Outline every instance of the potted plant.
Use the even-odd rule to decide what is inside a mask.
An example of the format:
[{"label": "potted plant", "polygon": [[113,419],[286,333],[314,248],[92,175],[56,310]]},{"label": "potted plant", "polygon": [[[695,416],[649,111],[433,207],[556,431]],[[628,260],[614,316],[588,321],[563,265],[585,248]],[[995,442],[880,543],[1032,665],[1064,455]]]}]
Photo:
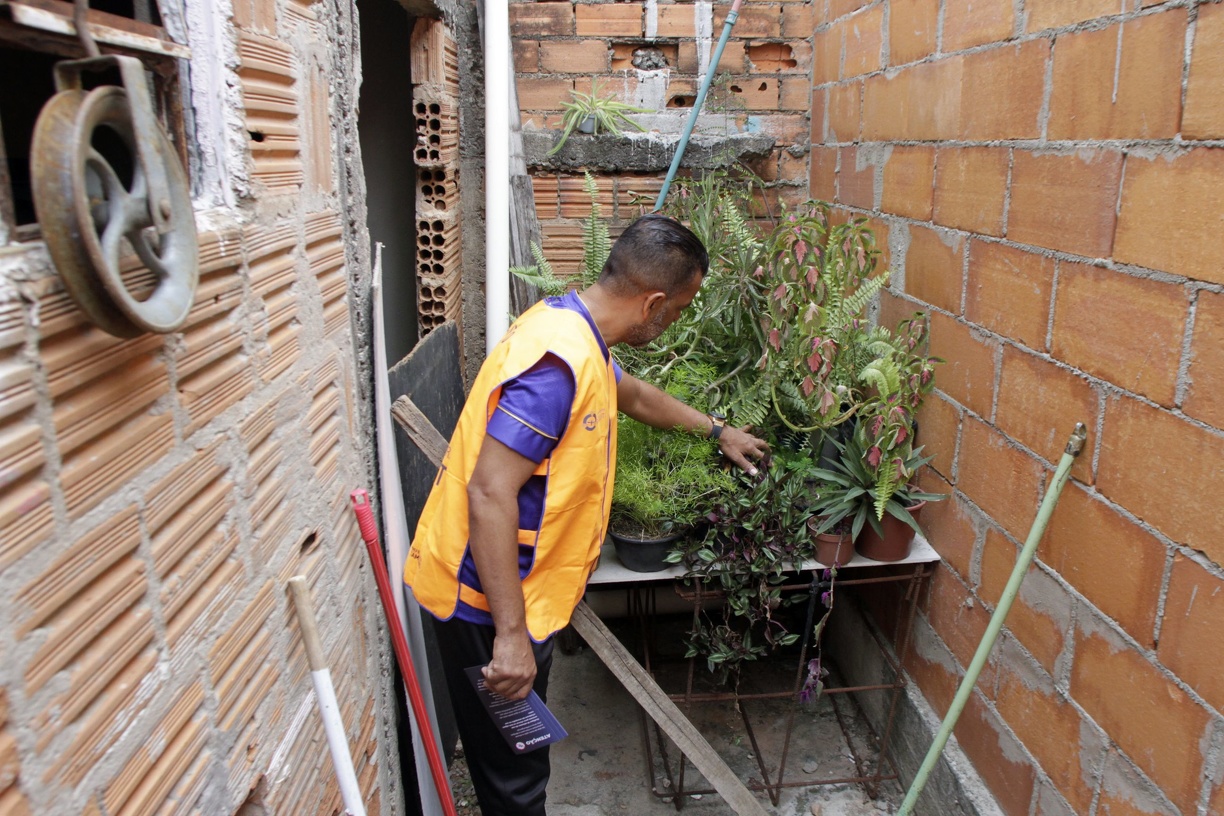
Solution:
[{"label": "potted plant", "polygon": [[592,134],[604,132],[619,136],[623,133],[623,127],[631,127],[641,132],[646,129],[626,115],[632,113],[649,113],[649,110],[633,106],[618,100],[611,94],[601,93],[596,80],[592,78],[592,88],[589,94],[571,89],[571,100],[563,104],[562,131],[559,141],[546,155],[553,155],[560,150],[574,131]]},{"label": "potted plant", "polygon": [[921,467],[932,459],[921,455],[921,448],[909,449],[904,457],[899,456],[892,462],[896,482],[887,496],[879,489],[876,470],[870,465],[868,449],[864,445],[861,432],[845,442],[833,440],[839,456],[831,469],[816,468],[811,472],[821,483],[811,512],[820,521],[809,526],[813,534],[825,533],[847,523],[859,554],[876,561],[895,561],[905,558],[914,534],[922,532],[914,515],[926,502],[942,500],[947,496],[920,491],[910,481]]},{"label": "potted plant", "polygon": [[[655,571],[666,567],[665,558],[681,539],[734,485],[734,478],[719,466],[717,442],[691,434],[657,429],[623,416],[618,422],[617,467],[611,508],[609,533],[620,561],[629,569],[641,572]],[[702,408],[699,387],[710,377],[706,370],[683,367],[672,371],[663,387],[674,396]]]},{"label": "potted plant", "polygon": [[723,683],[747,662],[759,659],[778,647],[795,643],[800,635],[789,631],[775,611],[791,602],[780,589],[786,574],[812,555],[812,548],[804,527],[810,511],[806,508],[804,476],[810,466],[804,460],[775,456],[769,467],[760,469],[755,477],[739,473],[737,488],[722,498],[705,517],[709,524],[704,537],[669,555],[671,562],[684,562],[688,568],[686,579],[699,584],[700,593],[722,593],[727,602],[718,610],[701,609],[687,642],[687,656],[704,656],[709,669]]}]

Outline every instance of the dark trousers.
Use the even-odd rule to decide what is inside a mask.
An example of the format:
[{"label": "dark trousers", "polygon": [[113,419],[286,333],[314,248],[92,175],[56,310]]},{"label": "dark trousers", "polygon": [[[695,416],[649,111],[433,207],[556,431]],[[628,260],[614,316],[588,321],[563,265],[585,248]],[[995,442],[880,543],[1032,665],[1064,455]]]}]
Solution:
[{"label": "dark trousers", "polygon": [[[547,785],[550,771],[548,746],[523,754],[514,754],[479,699],[464,670],[469,667],[488,665],[493,653],[494,628],[453,618],[448,621],[433,620],[458,728],[473,783],[483,816],[544,816]],[[533,687],[542,700],[546,700],[548,676],[552,661],[553,639],[549,638],[545,643],[533,645],[538,672]]]}]

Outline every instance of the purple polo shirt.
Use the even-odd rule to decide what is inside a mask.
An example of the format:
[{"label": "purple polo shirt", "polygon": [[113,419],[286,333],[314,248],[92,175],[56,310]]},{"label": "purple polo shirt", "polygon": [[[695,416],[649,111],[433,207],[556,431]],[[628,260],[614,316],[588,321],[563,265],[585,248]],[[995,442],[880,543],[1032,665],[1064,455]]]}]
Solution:
[{"label": "purple polo shirt", "polygon": [[[538,464],[549,456],[566,429],[576,391],[575,378],[568,365],[556,355],[547,353],[524,373],[504,383],[498,404],[487,426],[487,433],[513,450]],[[518,493],[519,529],[538,530],[543,513],[546,482],[544,476],[531,476]],[[545,302],[549,307],[577,312],[585,318],[607,361],[609,352],[589,312],[576,293],[572,291],[562,296],[546,298]],[[454,614],[459,619],[474,623],[492,625],[492,615],[459,601]],[[464,555],[459,574],[460,582],[483,593],[469,549]],[[524,579],[534,563],[534,546],[519,545],[519,574]],[[618,383],[622,375],[620,367],[613,361],[614,372]]]}]

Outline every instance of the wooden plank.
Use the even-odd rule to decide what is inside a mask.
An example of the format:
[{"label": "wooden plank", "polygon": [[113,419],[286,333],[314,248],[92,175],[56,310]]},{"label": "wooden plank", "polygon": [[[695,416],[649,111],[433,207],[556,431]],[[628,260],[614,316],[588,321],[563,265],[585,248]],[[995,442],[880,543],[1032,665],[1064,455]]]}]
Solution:
[{"label": "wooden plank", "polygon": [[409,437],[435,466],[440,467],[447,448],[447,442],[418,407],[406,396],[399,396],[391,407],[392,416],[407,433]]},{"label": "wooden plank", "polygon": [[645,711],[676,744],[738,816],[766,816],[767,811],[638,662],[583,601],[578,604],[570,623]]}]

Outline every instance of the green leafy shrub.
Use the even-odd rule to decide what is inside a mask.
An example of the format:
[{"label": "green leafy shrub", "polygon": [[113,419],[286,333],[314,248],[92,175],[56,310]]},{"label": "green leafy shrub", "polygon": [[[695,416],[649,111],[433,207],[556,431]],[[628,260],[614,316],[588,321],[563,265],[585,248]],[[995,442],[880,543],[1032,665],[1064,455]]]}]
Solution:
[{"label": "green leafy shrub", "polygon": [[[735,477],[720,467],[717,442],[689,433],[655,429],[623,415],[619,416],[617,466],[610,520],[611,528],[619,534],[637,538],[658,538],[692,526],[735,485]],[[701,409],[703,405],[700,387],[709,378],[709,372],[699,368],[680,367],[672,370],[664,386],[668,393]]]}]

